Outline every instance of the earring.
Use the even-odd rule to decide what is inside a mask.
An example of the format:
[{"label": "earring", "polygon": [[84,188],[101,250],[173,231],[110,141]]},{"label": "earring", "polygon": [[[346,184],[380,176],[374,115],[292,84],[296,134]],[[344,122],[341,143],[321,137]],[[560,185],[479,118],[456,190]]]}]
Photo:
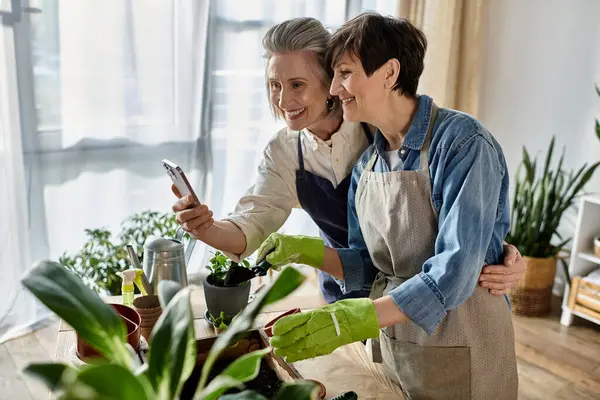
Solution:
[{"label": "earring", "polygon": [[328,97],[326,103],[328,109],[331,110],[334,108],[335,104],[335,103],[333,99],[334,98]]}]

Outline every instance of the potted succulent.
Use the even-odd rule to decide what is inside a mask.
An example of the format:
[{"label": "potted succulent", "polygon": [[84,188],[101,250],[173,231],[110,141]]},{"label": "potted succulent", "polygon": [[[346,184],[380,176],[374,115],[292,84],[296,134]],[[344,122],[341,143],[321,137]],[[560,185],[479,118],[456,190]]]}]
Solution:
[{"label": "potted succulent", "polygon": [[[225,332],[214,339],[209,349],[202,349],[195,339],[189,288],[181,288],[177,282],[160,281],[159,296],[163,312],[152,332],[146,362],[142,362],[135,350],[125,341],[125,326],[113,308],[106,304],[77,277],[56,262],[42,262],[31,271],[23,281],[24,286],[45,305],[72,326],[82,338],[104,356],[105,361],[92,364],[85,364],[77,368],[67,364],[55,363],[32,364],[25,368],[25,373],[42,380],[58,398],[71,400],[86,399],[161,400],[174,399],[241,399],[264,400],[268,398],[259,393],[265,384],[272,399],[316,399],[318,387],[309,381],[282,382],[265,370],[266,361],[272,360],[271,348],[258,346],[258,342],[248,335],[254,321],[262,308],[283,298],[302,284],[305,277],[293,268],[286,268],[264,294],[249,304],[231,324]],[[224,355],[235,355],[234,359],[223,365]],[[259,392],[246,389],[255,387]]]},{"label": "potted succulent", "polygon": [[[509,290],[509,296],[514,314],[530,316],[540,316],[548,313],[551,308],[551,298],[559,254],[570,240],[561,236],[558,231],[563,213],[573,205],[575,199],[593,175],[600,162],[591,165],[585,164],[576,171],[572,170],[568,171],[563,168],[564,151],[555,167],[552,160],[555,140],[553,136],[543,166],[538,169],[537,160],[532,160],[527,150],[523,147],[523,160],[516,173],[515,188],[511,214],[511,228],[505,240],[517,247],[527,263],[527,270],[520,282]],[[567,268],[563,261],[567,281],[569,280]]]},{"label": "potted succulent", "polygon": [[223,314],[225,318],[231,319],[241,311],[248,303],[251,285],[249,280],[229,286],[227,276],[231,268],[236,267],[242,267],[249,268],[250,264],[247,260],[237,263],[231,260],[219,251],[216,251],[206,267],[210,272],[203,284],[204,292],[207,308],[207,321],[211,316],[219,316]]}]

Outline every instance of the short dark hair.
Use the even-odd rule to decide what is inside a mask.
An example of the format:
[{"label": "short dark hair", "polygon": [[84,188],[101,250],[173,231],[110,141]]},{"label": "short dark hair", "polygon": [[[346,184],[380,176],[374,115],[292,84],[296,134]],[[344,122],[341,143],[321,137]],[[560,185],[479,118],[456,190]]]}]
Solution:
[{"label": "short dark hair", "polygon": [[410,95],[416,95],[419,80],[424,68],[424,58],[427,46],[427,41],[423,32],[405,18],[395,18],[371,12],[367,12],[359,15],[346,23],[332,36],[328,53],[328,61],[333,68],[342,55],[347,52],[359,59],[366,74],[370,76],[389,60],[395,58],[400,62],[400,73],[392,90],[399,90]]}]

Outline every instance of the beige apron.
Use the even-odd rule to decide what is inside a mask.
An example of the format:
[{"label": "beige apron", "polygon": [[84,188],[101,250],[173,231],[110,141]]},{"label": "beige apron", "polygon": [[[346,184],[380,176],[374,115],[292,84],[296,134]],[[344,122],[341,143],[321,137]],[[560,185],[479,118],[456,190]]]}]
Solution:
[{"label": "beige apron", "polygon": [[[517,399],[518,388],[513,327],[509,307],[504,297],[491,295],[486,289],[477,286],[472,296],[458,308],[450,310],[431,336],[411,321],[383,329],[380,334],[381,356],[384,368],[400,386],[408,399],[447,399],[468,400],[493,399],[498,400]],[[355,200],[360,227],[373,262],[379,272],[372,288],[371,298],[379,298],[420,272],[425,261],[433,255],[438,223],[437,213],[432,203],[428,153],[431,141],[432,131],[438,108],[434,103],[425,142],[420,152],[420,169],[416,171],[400,171],[381,173],[371,171],[378,157],[376,151],[368,162],[359,182]],[[375,342],[375,356],[378,349]]]}]

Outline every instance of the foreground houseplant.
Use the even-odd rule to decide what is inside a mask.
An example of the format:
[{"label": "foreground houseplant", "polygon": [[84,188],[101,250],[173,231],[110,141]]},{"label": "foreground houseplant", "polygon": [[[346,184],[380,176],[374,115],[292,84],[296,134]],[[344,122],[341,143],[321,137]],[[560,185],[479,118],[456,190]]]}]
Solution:
[{"label": "foreground houseplant", "polygon": [[161,213],[153,211],[144,211],[127,217],[121,224],[120,232],[115,236],[109,231],[105,229],[85,229],[87,240],[79,251],[73,254],[64,253],[59,259],[59,263],[75,274],[89,287],[101,295],[121,295],[121,278],[116,274],[130,268],[130,262],[125,248],[125,244],[135,244],[138,257],[142,262],[143,255],[141,250],[147,237],[151,235],[174,238],[178,227],[174,213]]},{"label": "foreground houseplant", "polygon": [[[570,208],[600,163],[589,166],[585,164],[576,171],[563,169],[563,152],[556,166],[552,166],[555,141],[552,137],[543,167],[538,168],[537,160],[532,160],[527,150],[523,147],[523,160],[516,173],[515,188],[511,214],[511,229],[505,240],[517,247],[527,262],[527,270],[520,282],[508,291],[514,313],[522,315],[535,316],[544,315],[550,311],[552,289],[556,272],[558,254],[571,239],[562,237],[558,231],[563,213]],[[600,129],[597,135],[600,139]]]},{"label": "foreground houseplant", "polygon": [[[80,279],[55,262],[41,262],[23,281],[24,286],[51,310],[73,327],[84,340],[105,356],[105,360],[76,369],[66,364],[55,363],[33,364],[26,367],[25,372],[44,381],[59,399],[109,399],[162,400],[179,398],[184,384],[194,369],[196,358],[196,344],[189,288],[182,289],[175,281],[161,281],[159,287],[159,298],[164,311],[152,332],[148,355],[148,363],[141,364],[132,348],[124,343],[125,328],[119,316],[93,292],[82,283]],[[286,268],[264,294],[248,305],[223,334],[217,337],[204,362],[200,379],[193,399],[216,399],[231,388],[243,388],[244,383],[254,379],[258,373],[262,358],[270,349],[263,349],[247,354],[236,360],[219,375],[209,380],[210,372],[221,352],[236,343],[251,326],[262,308],[283,298],[302,284],[304,276],[294,269]],[[314,399],[316,394],[316,387],[310,382],[284,383],[274,399]],[[263,396],[247,390],[221,397],[229,400],[240,399],[265,400]]]},{"label": "foreground houseplant", "polygon": [[228,286],[226,279],[228,273],[232,267],[242,266],[246,268],[250,267],[249,261],[243,260],[240,264],[232,261],[219,251],[216,251],[206,268],[211,272],[203,282],[204,294],[209,315],[217,317],[223,314],[225,318],[231,319],[236,315],[245,307],[248,302],[250,291],[250,280],[232,286]]}]

